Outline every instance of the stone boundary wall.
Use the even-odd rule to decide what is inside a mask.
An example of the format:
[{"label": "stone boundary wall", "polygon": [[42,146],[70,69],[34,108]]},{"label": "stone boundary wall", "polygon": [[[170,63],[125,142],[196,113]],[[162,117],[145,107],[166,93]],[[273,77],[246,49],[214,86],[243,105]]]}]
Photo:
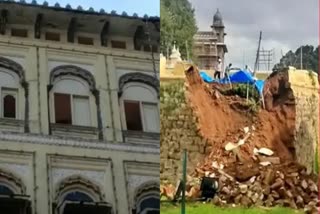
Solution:
[{"label": "stone boundary wall", "polygon": [[204,156],[206,152],[211,150],[207,145],[206,147],[207,141],[198,134],[197,120],[193,113],[192,109],[186,104],[185,97],[185,93],[184,80],[180,80],[172,81],[174,80],[167,82],[161,82],[160,92],[161,110],[160,117],[161,115],[161,133],[160,166],[160,179],[162,183],[170,183],[175,185],[178,180],[182,178],[182,153],[184,149],[187,149],[188,155],[188,171],[193,170],[196,165]]},{"label": "stone boundary wall", "polygon": [[319,87],[318,76],[315,72],[304,70],[297,70],[291,67],[289,71],[289,81],[294,92],[296,103],[296,130],[294,146],[295,146],[297,157],[298,162],[304,165],[308,168],[308,172],[314,170],[316,165],[317,160],[319,164],[319,157],[316,157],[316,151],[318,150],[319,128]]}]

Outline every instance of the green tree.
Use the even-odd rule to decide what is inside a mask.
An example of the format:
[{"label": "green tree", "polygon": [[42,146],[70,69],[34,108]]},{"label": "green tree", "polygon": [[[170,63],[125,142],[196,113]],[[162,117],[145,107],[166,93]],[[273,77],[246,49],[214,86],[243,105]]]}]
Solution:
[{"label": "green tree", "polygon": [[[179,47],[182,58],[187,58],[187,50],[189,53],[189,57],[192,57],[193,38],[197,31],[196,20],[195,21],[194,10],[191,4],[188,0],[160,0],[160,9],[161,17],[160,15],[161,27],[160,33],[161,37],[161,41],[160,45],[161,51],[164,55],[167,55],[167,52],[170,52],[172,46],[176,41],[176,46]],[[188,51],[186,48],[186,42],[187,43]]]},{"label": "green tree", "polygon": [[274,69],[278,69],[282,67],[292,66],[297,68],[300,69],[301,65],[301,47],[302,49],[302,65],[303,69],[307,70],[311,70],[314,72],[318,72],[318,53],[319,45],[316,49],[311,45],[300,46],[294,53],[292,50],[289,51],[281,58],[279,63],[275,65]]}]

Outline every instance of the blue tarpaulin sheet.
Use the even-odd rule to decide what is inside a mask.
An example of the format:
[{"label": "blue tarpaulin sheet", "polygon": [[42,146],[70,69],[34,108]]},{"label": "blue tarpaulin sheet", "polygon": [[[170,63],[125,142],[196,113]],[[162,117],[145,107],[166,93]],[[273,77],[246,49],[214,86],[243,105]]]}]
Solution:
[{"label": "blue tarpaulin sheet", "polygon": [[264,80],[258,80],[255,82],[255,86],[259,92],[260,96],[262,94],[264,85]]},{"label": "blue tarpaulin sheet", "polygon": [[239,71],[234,73],[230,75],[230,79],[231,83],[236,83],[241,84],[241,83],[245,84],[250,83],[248,84],[253,84],[255,80],[254,79],[252,75],[250,75],[252,74],[246,71],[241,71],[241,70]]},{"label": "blue tarpaulin sheet", "polygon": [[256,89],[258,90],[261,95],[262,93],[264,84],[264,80],[257,80],[253,77],[251,73],[247,71],[244,71],[240,70],[230,75],[230,81],[226,79],[218,80],[211,77],[205,72],[204,71],[200,71],[200,75],[204,82],[211,83],[215,82],[223,84],[231,83],[236,84],[254,84]]}]

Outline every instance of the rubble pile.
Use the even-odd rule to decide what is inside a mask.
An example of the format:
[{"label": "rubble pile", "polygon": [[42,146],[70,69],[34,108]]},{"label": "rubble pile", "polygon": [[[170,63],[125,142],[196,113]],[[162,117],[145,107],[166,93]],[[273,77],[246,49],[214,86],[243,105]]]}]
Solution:
[{"label": "rubble pile", "polygon": [[[316,177],[307,174],[305,168],[295,163],[274,165],[270,163],[267,167],[260,164],[239,164],[232,167],[224,168],[216,162],[213,162],[211,167],[202,168],[198,168],[192,177],[188,177],[186,196],[188,200],[192,199],[196,199],[201,197],[200,185],[202,176],[210,177],[218,181],[218,192],[212,200],[212,203],[217,206],[227,206],[232,204],[245,207],[258,206],[267,206],[265,207],[279,206],[290,207],[294,209],[302,209],[307,213],[317,213],[319,205],[318,194],[318,187],[316,181]],[[169,199],[173,199],[175,192],[175,187],[171,185],[161,188],[161,193]]]},{"label": "rubble pile", "polygon": [[[268,207],[275,206],[284,206],[296,209],[305,209],[305,211],[315,212],[317,211],[316,207],[319,206],[318,193],[318,188],[316,183],[312,177],[306,174],[306,171],[304,167],[299,167],[295,164],[272,166],[274,165],[265,166],[254,166],[250,167],[242,165],[239,165],[237,170],[238,172],[234,179],[224,175],[218,175],[219,172],[216,171],[216,177],[219,182],[219,191],[215,198],[211,201],[216,205],[233,204],[247,207],[254,206],[264,206]],[[240,173],[250,175],[246,177],[239,175]],[[215,177],[214,172],[210,172],[211,177]],[[246,181],[242,181],[245,179],[249,179]]]},{"label": "rubble pile", "polygon": [[[195,118],[198,133],[206,142],[205,148],[199,145],[199,150],[205,149],[203,160],[189,156],[188,163],[192,163],[192,170],[189,169],[185,196],[189,199],[201,199],[201,179],[206,176],[218,181],[218,190],[215,196],[211,201],[214,205],[223,206],[237,205],[246,207],[257,206],[270,207],[275,206],[283,206],[303,210],[307,213],[318,213],[320,205],[318,197],[319,193],[317,183],[318,176],[312,174],[312,164],[306,168],[298,163],[297,156],[303,154],[300,147],[294,144],[298,130],[296,130],[296,101],[289,83],[287,72],[277,74],[268,79],[264,91],[265,110],[260,108],[253,114],[247,109],[247,100],[232,94],[228,95],[221,93],[226,86],[210,84],[204,84],[196,68],[192,67],[186,71],[186,97]],[[161,195],[170,200],[174,199],[178,187],[172,184],[161,186]],[[191,146],[185,146],[189,154]],[[181,165],[177,167],[181,172]],[[199,162],[195,167],[194,162]]]}]

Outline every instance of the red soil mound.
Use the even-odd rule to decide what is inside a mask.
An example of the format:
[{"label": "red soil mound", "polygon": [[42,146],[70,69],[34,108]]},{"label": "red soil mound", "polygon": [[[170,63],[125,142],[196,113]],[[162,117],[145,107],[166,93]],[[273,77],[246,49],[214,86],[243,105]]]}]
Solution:
[{"label": "red soil mound", "polygon": [[220,163],[227,163],[235,158],[224,150],[224,146],[229,142],[237,143],[239,139],[243,138],[244,134],[243,127],[255,127],[254,135],[250,136],[246,143],[240,147],[240,154],[242,158],[248,161],[252,160],[253,150],[255,148],[265,147],[274,151],[276,156],[280,157],[283,162],[294,160],[294,150],[292,144],[294,138],[295,122],[295,110],[293,93],[288,82],[288,76],[286,72],[281,72],[280,74],[271,76],[266,82],[265,91],[264,89],[266,109],[261,111],[255,116],[247,111],[245,106],[246,100],[237,96],[225,96],[220,94],[215,85],[203,83],[198,71],[192,67],[186,71],[187,82],[187,97],[198,119],[198,127],[201,135],[209,141],[212,145],[212,152],[209,159],[219,160]]}]

